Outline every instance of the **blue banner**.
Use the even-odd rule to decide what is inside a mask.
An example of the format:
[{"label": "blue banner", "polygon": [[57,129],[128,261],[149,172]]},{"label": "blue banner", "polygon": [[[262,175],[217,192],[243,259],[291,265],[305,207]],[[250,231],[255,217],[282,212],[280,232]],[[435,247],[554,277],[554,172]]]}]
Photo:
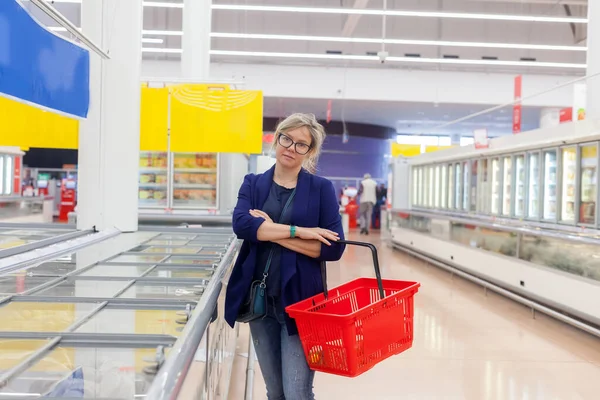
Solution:
[{"label": "blue banner", "polygon": [[15,0],[0,0],[0,93],[27,102],[76,117],[87,117],[89,105],[89,74],[90,56],[87,50],[46,30]]},{"label": "blue banner", "polygon": [[[42,396],[46,398],[60,398],[79,399],[83,399],[85,394],[83,370],[80,366],[68,376],[62,380],[48,393]],[[6,0],[0,0],[1,2]]]}]

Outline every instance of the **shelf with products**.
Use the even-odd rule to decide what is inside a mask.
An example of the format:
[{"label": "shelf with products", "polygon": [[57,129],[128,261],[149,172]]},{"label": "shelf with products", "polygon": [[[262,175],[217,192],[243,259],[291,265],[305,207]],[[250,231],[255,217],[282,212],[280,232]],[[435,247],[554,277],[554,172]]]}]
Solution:
[{"label": "shelf with products", "polygon": [[501,173],[500,162],[499,158],[493,158],[492,161],[492,199],[491,210],[492,214],[500,214],[500,208],[501,190],[500,186],[501,178]]},{"label": "shelf with products", "polygon": [[598,177],[597,173],[598,167],[598,157],[597,144],[581,146],[580,173],[580,191],[581,201],[579,221],[580,223],[591,224],[595,224],[596,214],[597,188]]},{"label": "shelf with products", "polygon": [[502,214],[505,216],[509,216],[511,213],[512,191],[512,156],[508,156],[503,158],[503,173],[504,171],[503,180],[503,193]]},{"label": "shelf with products", "polygon": [[528,163],[529,168],[528,179],[528,203],[527,214],[528,218],[537,218],[539,215],[539,181],[540,177],[539,158],[539,153],[530,153],[528,156]]},{"label": "shelf with products", "polygon": [[153,208],[166,207],[168,199],[168,154],[163,152],[141,152],[139,158],[139,203],[140,207],[148,207]]},{"label": "shelf with products", "polygon": [[544,187],[543,196],[544,200],[543,219],[548,220],[552,220],[556,219],[557,207],[557,154],[555,150],[544,151]]},{"label": "shelf with products", "polygon": [[561,201],[561,220],[564,222],[570,222],[575,220],[576,185],[577,163],[577,149],[574,147],[570,147],[561,149],[562,157],[562,178]]},{"label": "shelf with products", "polygon": [[525,155],[519,155],[515,157],[515,169],[516,167],[515,178],[516,182],[515,189],[515,217],[525,217],[525,181],[526,177],[525,164]]}]

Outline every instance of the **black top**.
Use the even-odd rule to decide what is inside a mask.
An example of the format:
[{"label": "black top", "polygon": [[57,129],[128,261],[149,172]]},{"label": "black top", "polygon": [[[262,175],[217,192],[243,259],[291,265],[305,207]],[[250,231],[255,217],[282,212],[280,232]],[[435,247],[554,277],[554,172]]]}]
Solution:
[{"label": "black top", "polygon": [[[273,255],[269,269],[267,281],[267,295],[274,297],[278,297],[281,292],[281,276],[280,272],[281,254],[282,247],[277,244],[269,242],[261,242],[258,247],[257,262],[256,268],[254,276],[254,280],[262,280],[265,267],[267,263],[271,249],[274,249]],[[284,216],[280,216],[293,190],[281,186],[273,182],[267,199],[262,209],[275,223],[290,224],[293,207],[294,199],[293,199]]]}]

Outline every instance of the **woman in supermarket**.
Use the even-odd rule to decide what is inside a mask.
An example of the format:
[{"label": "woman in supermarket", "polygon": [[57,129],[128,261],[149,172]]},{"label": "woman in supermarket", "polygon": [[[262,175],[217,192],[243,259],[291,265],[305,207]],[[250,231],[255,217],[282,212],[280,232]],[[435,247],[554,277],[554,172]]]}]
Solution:
[{"label": "woman in supermarket", "polygon": [[274,145],[276,164],[264,174],[248,174],[239,190],[238,201],[233,213],[233,230],[243,243],[227,287],[225,311],[227,322],[233,327],[236,321],[249,324],[258,360],[266,385],[269,400],[314,400],[313,387],[314,372],[309,369],[295,323],[285,312],[286,307],[323,292],[323,282],[320,265],[322,261],[338,261],[343,254],[344,245],[336,242],[344,239],[338,201],[333,183],[314,174],[325,135],[324,128],[312,114],[297,113],[290,116],[280,123],[276,129]]}]

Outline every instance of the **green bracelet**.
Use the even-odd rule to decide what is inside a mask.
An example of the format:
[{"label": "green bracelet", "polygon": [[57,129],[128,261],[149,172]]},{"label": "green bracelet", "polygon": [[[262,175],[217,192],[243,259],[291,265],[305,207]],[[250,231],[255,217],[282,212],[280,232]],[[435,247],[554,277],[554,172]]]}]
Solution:
[{"label": "green bracelet", "polygon": [[291,238],[295,238],[296,232],[296,226],[291,225],[290,228],[290,234]]}]

